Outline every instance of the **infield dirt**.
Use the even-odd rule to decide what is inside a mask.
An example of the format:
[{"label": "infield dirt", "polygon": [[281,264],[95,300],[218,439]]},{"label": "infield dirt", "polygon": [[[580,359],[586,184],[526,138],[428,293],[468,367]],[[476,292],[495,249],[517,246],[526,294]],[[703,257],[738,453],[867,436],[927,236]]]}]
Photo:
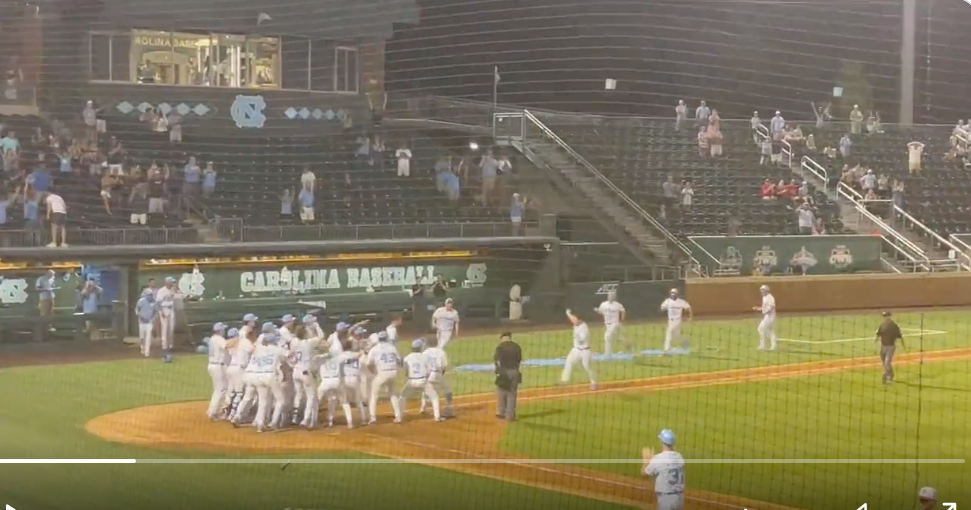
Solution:
[{"label": "infield dirt", "polygon": [[[434,422],[427,416],[407,416],[403,425],[389,423],[390,409],[381,407],[382,423],[350,430],[343,426],[312,431],[296,429],[260,434],[251,428],[234,429],[226,422],[210,422],[206,417],[207,402],[186,402],[131,409],[96,417],[85,425],[86,431],[108,441],[150,447],[227,453],[282,454],[315,451],[348,451],[424,464],[459,472],[642,508],[654,508],[651,484],[637,475],[639,466],[631,465],[631,476],[625,476],[568,465],[539,463],[501,451],[499,444],[508,423],[494,417],[493,394],[478,394],[456,398],[457,418],[441,423]],[[520,402],[554,399],[592,397],[603,393],[659,391],[772,380],[833,373],[845,370],[880,367],[877,357],[867,357],[688,374],[603,383],[594,391],[583,386],[525,389],[520,392]],[[685,506],[690,510],[723,510],[727,508],[752,508],[780,510],[785,507],[728,495],[688,489]],[[896,359],[897,364],[971,359],[971,348],[903,354]],[[460,460],[473,461],[445,463]]]}]

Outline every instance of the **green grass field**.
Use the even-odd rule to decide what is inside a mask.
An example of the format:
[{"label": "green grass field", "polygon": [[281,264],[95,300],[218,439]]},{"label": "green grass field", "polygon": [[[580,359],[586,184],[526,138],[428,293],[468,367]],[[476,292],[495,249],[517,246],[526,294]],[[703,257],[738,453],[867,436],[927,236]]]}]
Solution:
[{"label": "green grass field", "polygon": [[[898,369],[898,384],[884,389],[877,369],[862,369],[776,380],[651,392],[613,392],[575,398],[523,402],[519,421],[507,429],[501,445],[507,452],[548,459],[636,459],[642,446],[655,445],[658,430],[671,427],[679,434],[679,448],[688,459],[904,459],[965,458],[971,448],[971,363],[964,360],[905,365]],[[282,472],[276,464],[114,465],[107,466],[15,465],[0,465],[0,498],[19,510],[96,504],[100,508],[190,508],[223,504],[232,508],[360,510],[391,508],[499,508],[542,510],[548,508],[585,510],[621,508],[610,503],[413,464],[294,465]],[[83,424],[97,416],[119,410],[169,402],[207,399],[211,390],[203,356],[184,356],[168,366],[155,359],[6,369],[0,373],[0,445],[4,458],[137,458],[142,459],[241,458],[235,455],[152,449],[109,443],[87,433]],[[865,501],[875,508],[911,508],[916,487],[934,484],[945,500],[971,503],[971,472],[966,464],[710,464],[688,464],[688,487],[802,508],[856,508]],[[756,320],[697,321],[687,329],[695,354],[597,365],[598,379],[608,381],[876,355],[871,336],[879,318],[871,316],[824,315],[781,318],[782,353],[757,353]],[[970,347],[969,322],[962,311],[898,315],[910,352]],[[563,357],[570,348],[569,327],[559,330],[518,335],[527,359]],[[448,348],[453,365],[490,362],[495,337],[460,338]],[[491,373],[452,373],[452,382],[458,395],[491,391],[493,378]],[[664,337],[661,323],[627,327],[626,334],[642,348],[659,348]],[[528,368],[524,374],[526,388],[556,384],[560,367]],[[586,468],[636,476],[638,466],[626,462],[587,465]],[[582,370],[574,372],[574,383],[586,382]],[[312,458],[334,455],[307,453]]]}]

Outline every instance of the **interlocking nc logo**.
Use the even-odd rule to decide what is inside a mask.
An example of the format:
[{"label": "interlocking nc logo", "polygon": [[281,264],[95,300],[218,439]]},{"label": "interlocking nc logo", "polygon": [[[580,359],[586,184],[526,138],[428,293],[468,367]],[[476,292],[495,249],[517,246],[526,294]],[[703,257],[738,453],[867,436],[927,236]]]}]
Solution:
[{"label": "interlocking nc logo", "polygon": [[259,129],[263,127],[266,120],[266,116],[263,112],[266,106],[266,102],[262,96],[255,96],[237,95],[231,107],[231,116],[238,128],[255,128]]}]

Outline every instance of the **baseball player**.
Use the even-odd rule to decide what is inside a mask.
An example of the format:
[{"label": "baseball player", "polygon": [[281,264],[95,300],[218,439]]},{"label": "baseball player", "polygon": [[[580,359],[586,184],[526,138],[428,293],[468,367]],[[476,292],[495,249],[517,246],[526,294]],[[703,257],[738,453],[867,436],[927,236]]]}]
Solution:
[{"label": "baseball player", "polygon": [[[227,349],[231,354],[230,365],[227,369],[227,378],[229,383],[230,397],[230,403],[227,415],[230,420],[239,419],[238,410],[243,399],[246,388],[245,372],[250,363],[255,347],[255,331],[245,325],[237,332],[238,336],[227,343]],[[244,322],[251,317],[256,318],[251,314],[247,314],[244,318]]]},{"label": "baseball player", "polygon": [[[281,319],[281,324],[277,331],[278,338],[277,345],[285,351],[288,356],[288,362],[281,367],[282,374],[281,383],[285,400],[285,408],[294,402],[296,393],[293,360],[289,358],[292,353],[291,348],[292,342],[297,338],[294,334],[296,319],[292,314],[285,314]],[[280,426],[291,425],[291,420],[288,416]]]},{"label": "baseball player", "polygon": [[454,301],[449,297],[445,302],[443,307],[438,308],[433,314],[432,319],[432,326],[436,331],[439,347],[444,350],[453,337],[457,337],[459,329],[459,324],[460,320],[458,311],[454,309]]},{"label": "baseball player", "polygon": [[396,423],[402,420],[401,411],[406,408],[407,398],[413,393],[418,392],[431,400],[434,418],[436,422],[444,421],[441,414],[439,395],[432,384],[428,382],[429,369],[422,351],[424,347],[422,339],[417,339],[412,344],[412,352],[405,356],[403,363],[407,377],[407,381],[399,398],[399,404],[396,409]]},{"label": "baseball player", "polygon": [[244,314],[242,321],[243,323],[239,330],[240,337],[247,338],[253,338],[252,333],[256,332],[256,324],[259,319],[257,316],[251,313]]},{"label": "baseball player", "polygon": [[569,382],[571,378],[573,367],[579,360],[590,379],[591,389],[597,389],[594,372],[591,363],[591,356],[590,335],[588,326],[580,317],[568,309],[565,314],[573,325],[573,347],[566,358],[564,370],[563,370],[560,383],[565,384]]},{"label": "baseball player", "polygon": [[[343,409],[347,423],[352,427],[353,419],[351,409],[342,386],[342,367],[344,360],[343,354],[332,355],[328,353],[318,357],[320,364],[319,372],[321,381],[315,396],[317,402],[327,402],[328,410],[328,427],[333,427],[337,403],[339,401]],[[314,406],[313,419],[316,420],[318,406]]]},{"label": "baseball player", "polygon": [[401,361],[397,349],[387,341],[387,335],[382,332],[379,336],[379,343],[370,350],[367,356],[368,364],[372,369],[375,375],[370,384],[370,396],[369,407],[370,417],[369,424],[377,423],[376,413],[379,393],[383,387],[387,387],[390,401],[395,415],[395,423],[401,423],[401,413],[396,388],[396,379]]},{"label": "baseball player", "polygon": [[208,348],[209,359],[207,368],[212,380],[213,388],[213,392],[207,414],[210,420],[217,420],[221,405],[226,395],[227,389],[227,379],[226,370],[227,354],[226,347],[227,341],[224,336],[226,332],[226,326],[222,323],[218,323],[213,326],[213,334],[209,337]]},{"label": "baseball player", "polygon": [[776,302],[767,285],[760,286],[760,292],[762,296],[762,305],[753,307],[754,311],[762,313],[763,318],[758,327],[759,339],[759,345],[758,350],[762,351],[766,350],[766,342],[767,338],[771,341],[769,351],[776,351],[778,346],[778,339],[775,331],[776,309]]},{"label": "baseball player", "polygon": [[150,356],[151,347],[153,335],[153,327],[158,315],[158,306],[155,300],[155,294],[151,289],[147,288],[143,292],[141,297],[137,302],[135,308],[135,312],[138,318],[139,326],[139,336],[142,354],[146,357]]},{"label": "baseball player", "polygon": [[392,345],[396,345],[398,338],[398,327],[400,327],[403,322],[403,320],[400,314],[394,314],[391,319],[390,324],[386,327],[385,332],[387,333],[389,341]]},{"label": "baseball player", "polygon": [[612,354],[612,344],[614,340],[619,340],[621,344],[625,344],[628,351],[633,353],[633,345],[624,341],[621,335],[621,330],[626,314],[626,309],[621,303],[617,301],[615,292],[610,292],[606,300],[593,310],[603,317],[605,327],[604,338],[604,354]]},{"label": "baseball player", "polygon": [[319,401],[314,397],[319,394],[315,391],[315,381],[313,373],[314,353],[322,341],[322,337],[314,336],[313,328],[309,327],[315,322],[314,317],[306,314],[303,318],[302,338],[295,338],[290,342],[289,353],[289,361],[293,368],[293,381],[294,387],[293,408],[291,416],[291,424],[311,428],[316,425],[316,411],[319,407]]},{"label": "baseball player", "polygon": [[[452,388],[447,380],[445,375],[449,365],[447,355],[444,350],[437,346],[437,339],[431,338],[423,341],[423,343],[426,347],[423,352],[425,359],[425,363],[429,371],[428,381],[436,390],[439,394],[444,393],[445,397],[446,405],[444,416],[447,418],[453,416],[453,408],[452,404],[453,398]],[[423,392],[419,413],[422,414],[425,410],[427,399]]]},{"label": "baseball player", "polygon": [[919,503],[921,510],[933,510],[937,507],[938,493],[933,487],[924,487],[919,490],[918,497]]},{"label": "baseball player", "polygon": [[348,330],[349,326],[346,322],[339,322],[336,326],[336,330],[327,338],[328,350],[330,354],[340,354],[343,350],[343,340],[342,338]]},{"label": "baseball player", "polygon": [[182,294],[180,290],[176,285],[176,280],[172,277],[166,277],[164,286],[158,290],[156,297],[159,307],[160,330],[162,351],[166,353],[174,347],[174,334],[176,322],[176,299],[182,299]]},{"label": "baseball player", "polygon": [[295,337],[294,333],[296,318],[291,314],[285,314],[281,319],[281,324],[278,331],[279,337],[279,345],[285,349],[289,349],[291,343]]},{"label": "baseball player", "polygon": [[255,421],[258,432],[264,432],[267,428],[266,420],[271,396],[274,402],[274,409],[269,421],[269,428],[276,428],[279,424],[285,402],[280,382],[281,368],[286,362],[287,354],[278,344],[279,339],[277,327],[272,322],[265,322],[261,328],[262,332],[257,342],[258,346],[254,350],[251,363],[247,366],[245,375],[247,387],[243,400],[233,421],[233,426],[239,426],[239,416],[245,416],[255,396],[258,400],[258,405]]},{"label": "baseball player", "polygon": [[312,332],[312,335],[323,339],[327,336],[324,331],[317,316],[313,312],[306,315],[308,315],[313,319],[309,326]]},{"label": "baseball player", "polygon": [[644,475],[654,478],[654,487],[657,499],[657,510],[682,510],[684,506],[685,474],[685,461],[681,454],[675,450],[676,435],[669,429],[664,429],[658,436],[662,445],[662,451],[656,455],[653,448],[648,447],[642,450],[644,463],[642,471]]},{"label": "baseball player", "polygon": [[[337,355],[342,363],[342,383],[345,395],[345,401],[355,403],[360,415],[360,419],[362,424],[368,423],[364,402],[368,398],[364,393],[361,381],[362,354],[356,348],[350,340],[346,338],[343,351]],[[353,428],[353,422],[349,419],[347,423],[348,428]]]},{"label": "baseball player", "polygon": [[682,325],[683,320],[691,321],[691,308],[688,302],[679,297],[679,291],[676,289],[671,289],[668,298],[661,304],[660,308],[662,312],[666,312],[668,316],[668,321],[663,351],[666,352],[670,351],[675,340],[681,341]]}]

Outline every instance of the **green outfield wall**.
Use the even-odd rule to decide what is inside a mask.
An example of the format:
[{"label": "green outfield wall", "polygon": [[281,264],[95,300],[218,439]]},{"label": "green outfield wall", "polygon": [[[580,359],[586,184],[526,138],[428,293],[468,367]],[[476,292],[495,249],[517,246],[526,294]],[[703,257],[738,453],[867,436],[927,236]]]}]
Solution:
[{"label": "green outfield wall", "polygon": [[716,259],[718,264],[706,256],[696,258],[708,262],[712,271],[718,267],[736,270],[745,275],[752,274],[754,270],[768,268],[772,274],[791,272],[802,275],[804,267],[807,274],[843,274],[861,271],[881,271],[880,255],[882,239],[876,236],[854,235],[848,236],[839,235],[835,236],[690,236],[690,241]]}]

